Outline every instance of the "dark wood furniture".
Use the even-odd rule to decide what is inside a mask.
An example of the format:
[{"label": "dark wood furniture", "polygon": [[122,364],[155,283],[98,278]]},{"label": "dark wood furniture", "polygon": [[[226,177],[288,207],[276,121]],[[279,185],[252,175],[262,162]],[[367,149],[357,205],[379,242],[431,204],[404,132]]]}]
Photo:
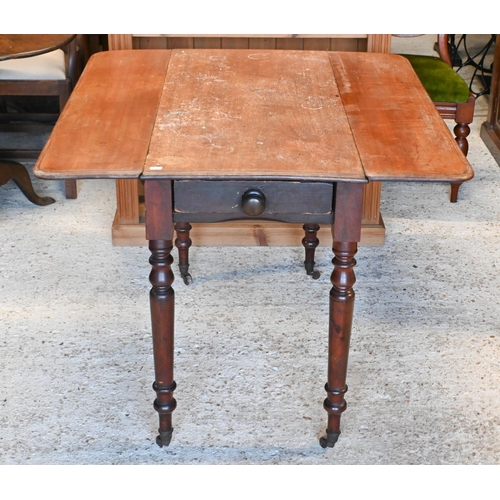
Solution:
[{"label": "dark wood furniture", "polygon": [[489,105],[487,119],[482,125],[481,130],[481,136],[484,142],[495,159],[500,166],[500,43],[497,36],[493,66],[493,73],[489,98]]},{"label": "dark wood furniture", "polygon": [[[21,75],[11,79],[0,78],[0,120],[6,130],[36,131],[37,124],[32,120],[56,120],[67,101],[83,68],[87,54],[86,38],[82,35],[44,35],[14,35],[0,35],[0,61],[22,59],[23,65],[39,65],[39,56],[61,49],[66,50],[66,74],[57,79],[48,79],[43,76],[32,75],[28,78]],[[7,113],[3,98],[20,96],[54,96],[58,98],[59,108],[59,113]],[[1,149],[0,158],[37,158],[41,151],[40,149]],[[66,198],[77,198],[77,188],[75,180],[67,180],[65,184]]]},{"label": "dark wood furniture", "polygon": [[[463,154],[467,157],[468,149],[468,142],[467,138],[470,133],[470,125],[473,121],[475,102],[475,97],[468,87],[467,83],[454,71],[449,52],[448,34],[440,34],[438,37],[437,46],[439,57],[407,55],[407,56],[443,119],[452,119],[457,123],[454,128],[455,138]],[[458,194],[461,183],[451,183],[450,202],[457,202]]]},{"label": "dark wood furniture", "polygon": [[[75,178],[139,179],[144,183],[147,236],[151,253],[150,295],[155,373],[156,408],[160,419],[158,445],[169,445],[172,435],[172,413],[177,405],[174,396],[174,301],[172,255],[175,222],[199,220],[209,222],[235,217],[245,220],[264,218],[309,223],[313,233],[319,222],[332,222],[333,270],[331,277],[328,363],[325,406],[328,416],[326,435],[319,442],[324,447],[333,447],[340,433],[340,417],[345,408],[347,362],[354,304],[355,258],[361,231],[364,187],[369,180],[462,182],[472,178],[473,171],[407,61],[397,55],[307,51],[208,50],[115,51],[93,55],[35,167],[35,174],[48,179]],[[88,133],[76,134],[83,127]]]},{"label": "dark wood furniture", "polygon": [[29,201],[38,205],[43,206],[55,203],[54,199],[50,197],[40,197],[35,191],[28,172],[25,166],[17,162],[10,160],[0,160],[0,187],[12,179]]}]

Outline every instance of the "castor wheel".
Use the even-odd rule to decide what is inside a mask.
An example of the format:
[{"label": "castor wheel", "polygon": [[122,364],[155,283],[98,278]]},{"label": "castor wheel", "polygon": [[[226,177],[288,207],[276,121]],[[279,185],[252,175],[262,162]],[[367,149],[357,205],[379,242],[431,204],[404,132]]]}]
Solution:
[{"label": "castor wheel", "polygon": [[314,266],[315,262],[313,261],[306,261],[305,260],[304,265],[306,272],[307,275],[312,277],[312,279],[317,280],[320,276],[320,271],[314,269]]},{"label": "castor wheel", "polygon": [[193,281],[192,277],[188,271],[189,265],[190,264],[179,264],[179,270],[182,278],[186,286],[187,285],[188,285],[193,282]]},{"label": "castor wheel", "polygon": [[338,440],[341,431],[335,432],[327,430],[326,431],[326,436],[321,437],[319,441],[320,446],[323,448],[333,448],[336,443]]},{"label": "castor wheel", "polygon": [[193,280],[192,276],[188,273],[184,274],[181,274],[181,276],[186,286],[193,282]]},{"label": "castor wheel", "polygon": [[158,429],[159,434],[156,439],[157,444],[160,448],[169,446],[170,443],[172,438],[173,429],[172,429],[168,431],[162,431]]}]

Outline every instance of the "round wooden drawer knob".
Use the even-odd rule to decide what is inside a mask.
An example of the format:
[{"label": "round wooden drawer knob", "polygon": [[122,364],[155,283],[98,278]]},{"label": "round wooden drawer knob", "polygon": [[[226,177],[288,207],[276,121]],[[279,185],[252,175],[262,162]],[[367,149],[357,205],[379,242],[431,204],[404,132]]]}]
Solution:
[{"label": "round wooden drawer knob", "polygon": [[249,189],[243,194],[242,199],[242,203],[241,207],[243,211],[246,215],[254,217],[261,215],[265,211],[266,205],[266,198],[264,194],[260,190],[256,189]]}]

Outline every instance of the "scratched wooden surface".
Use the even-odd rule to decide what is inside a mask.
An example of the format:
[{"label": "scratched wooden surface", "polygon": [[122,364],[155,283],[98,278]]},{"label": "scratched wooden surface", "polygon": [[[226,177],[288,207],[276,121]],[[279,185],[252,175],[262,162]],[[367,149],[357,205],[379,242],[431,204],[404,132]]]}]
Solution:
[{"label": "scratched wooden surface", "polygon": [[137,178],[142,172],[155,119],[170,52],[153,50],[137,51],[102,52],[94,55],[89,61],[84,72],[71,96],[35,166],[35,171],[38,176],[46,178]]},{"label": "scratched wooden surface", "polygon": [[104,52],[93,56],[55,127],[35,167],[36,175],[47,178],[136,178],[141,175],[180,178],[261,178],[338,180],[400,180],[461,181],[471,179],[473,172],[406,60],[390,54],[293,51],[207,50],[153,50]]},{"label": "scratched wooden surface", "polygon": [[459,149],[448,128],[425,91],[409,63],[401,56],[390,54],[339,53],[329,52],[335,76],[352,129],[367,177],[371,180],[425,180],[434,181],[467,180],[473,177],[472,167]]},{"label": "scratched wooden surface", "polygon": [[198,178],[242,178],[319,179],[330,180],[347,179],[362,182],[366,180],[334,78],[327,53],[316,51],[288,51],[208,50],[173,50],[163,93],[144,171],[144,176],[162,176],[181,179]]}]

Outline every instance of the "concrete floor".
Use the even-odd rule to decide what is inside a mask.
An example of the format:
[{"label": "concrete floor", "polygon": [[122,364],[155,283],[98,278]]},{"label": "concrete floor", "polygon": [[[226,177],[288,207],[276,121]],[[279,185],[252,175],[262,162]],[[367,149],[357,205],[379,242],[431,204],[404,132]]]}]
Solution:
[{"label": "concrete floor", "polygon": [[[385,183],[381,207],[388,233],[384,247],[361,247],[358,256],[355,312],[348,378],[347,409],[342,418],[342,434],[334,449],[324,450],[317,445],[326,425],[325,396],[329,277],[332,254],[328,248],[319,248],[316,261],[323,275],[315,282],[304,275],[302,248],[192,248],[193,285],[186,287],[176,275],[176,400],[173,443],[166,450],[156,447],[157,415],[153,408],[153,367],[148,298],[149,251],[143,247],[112,247],[111,224],[116,207],[114,181],[80,181],[78,200],[65,200],[63,182],[33,180],[39,194],[56,198],[56,204],[41,208],[28,202],[12,182],[0,188],[0,464],[500,464],[500,197],[500,169],[479,137],[479,127],[486,117],[487,97],[480,97],[470,139],[470,161],[476,173],[474,179],[461,187],[458,204],[450,204],[448,185],[416,183]],[[434,36],[409,41],[431,52]],[[405,40],[395,39],[396,52],[400,46]]]}]

